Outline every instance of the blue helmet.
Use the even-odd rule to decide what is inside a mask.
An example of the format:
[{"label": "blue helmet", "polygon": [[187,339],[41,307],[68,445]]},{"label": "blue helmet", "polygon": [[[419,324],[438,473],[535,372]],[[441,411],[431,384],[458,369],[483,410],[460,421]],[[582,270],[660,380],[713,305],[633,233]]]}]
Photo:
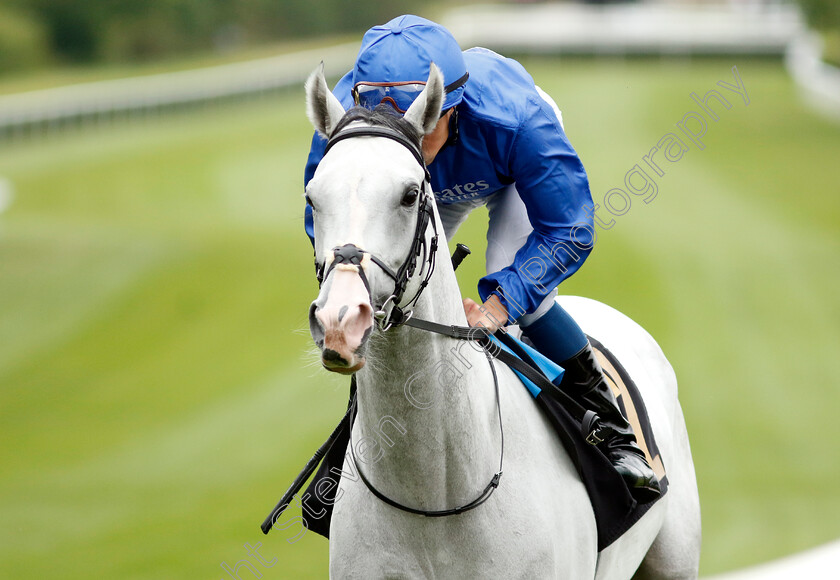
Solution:
[{"label": "blue helmet", "polygon": [[443,111],[456,105],[463,99],[464,85],[469,77],[460,47],[450,32],[442,26],[426,19],[412,15],[402,15],[383,25],[373,27],[363,37],[362,44],[353,69],[353,94],[355,103],[372,108],[382,102],[387,102],[400,112],[404,112],[421,90],[429,74],[430,63],[434,62],[443,73],[446,93],[443,107]]}]

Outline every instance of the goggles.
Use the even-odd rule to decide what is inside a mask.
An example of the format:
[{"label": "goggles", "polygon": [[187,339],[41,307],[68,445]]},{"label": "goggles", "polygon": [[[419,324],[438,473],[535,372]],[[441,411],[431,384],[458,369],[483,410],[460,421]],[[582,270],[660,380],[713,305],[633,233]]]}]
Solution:
[{"label": "goggles", "polygon": [[[425,87],[426,81],[378,82],[371,82],[361,81],[354,86],[351,92],[356,105],[369,109],[374,109],[378,104],[385,103],[390,105],[403,115]],[[446,95],[465,85],[470,73],[465,73],[462,77],[443,88]]]}]

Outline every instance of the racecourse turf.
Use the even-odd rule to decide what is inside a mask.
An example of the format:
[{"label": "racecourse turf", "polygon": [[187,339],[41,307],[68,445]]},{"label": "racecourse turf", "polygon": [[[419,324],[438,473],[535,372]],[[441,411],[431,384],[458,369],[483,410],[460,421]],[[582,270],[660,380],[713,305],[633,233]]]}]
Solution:
[{"label": "racecourse turf", "polygon": [[[264,101],[218,107],[129,124],[79,131],[36,142],[0,146],[0,175],[13,184],[14,196],[0,223],[0,578],[230,578],[223,569],[249,557],[245,545],[263,544],[249,561],[267,578],[325,578],[329,543],[311,533],[290,544],[296,525],[264,537],[257,526],[340,416],[346,400],[347,381],[322,372],[312,353],[305,312],[316,291],[310,246],[302,232],[301,176],[311,131],[304,115],[301,89]],[[840,195],[840,129],[807,111],[779,62],[737,58],[722,60],[526,60],[529,70],[563,110],[567,133],[584,161],[603,223],[594,255],[560,291],[597,298],[632,316],[655,336],[676,369],[697,467],[704,521],[703,573],[713,573],[785,555],[840,537],[840,462],[838,457],[840,394]],[[649,203],[634,195],[620,217],[604,211],[604,198],[637,163],[651,174],[658,190]],[[709,121],[702,149],[674,125],[700,107],[688,96],[714,88],[728,99],[729,109],[713,102],[719,121]],[[475,279],[481,275],[484,217],[479,211],[458,236],[475,250],[459,272],[466,294],[475,296]],[[669,132],[681,136],[687,148],[677,161],[660,160],[660,177],[642,159]],[[731,67],[736,64],[750,102],[716,82],[736,83]],[[607,198],[620,211],[621,195]]]}]

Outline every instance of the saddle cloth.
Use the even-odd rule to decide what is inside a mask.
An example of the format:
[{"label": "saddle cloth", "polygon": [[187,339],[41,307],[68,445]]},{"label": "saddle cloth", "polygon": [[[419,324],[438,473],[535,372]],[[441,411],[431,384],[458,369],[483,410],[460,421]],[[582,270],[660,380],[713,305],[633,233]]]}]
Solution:
[{"label": "saddle cloth", "polygon": [[[648,415],[639,390],[626,370],[612,353],[596,339],[588,337],[622,413],[632,426],[639,445],[660,481],[662,493],[657,500],[643,504],[637,502],[631,495],[624,481],[613,468],[601,449],[586,442],[579,423],[561,403],[515,371],[554,427],[560,439],[573,461],[588,492],[595,516],[598,535],[598,551],[602,550],[611,544],[638,521],[667,491],[668,483],[664,465],[652,431]],[[561,368],[528,345],[517,340],[518,346],[523,349],[550,380],[559,385],[563,372]]]},{"label": "saddle cloth", "polygon": [[[599,448],[586,442],[579,424],[558,401],[543,393],[535,384],[516,373],[554,427],[562,443],[574,462],[589,494],[596,520],[599,552],[610,545],[642,517],[656,501],[640,504],[631,495],[623,481]],[[667,489],[668,483],[663,463],[654,438],[646,410],[637,387],[624,368],[608,349],[590,337],[590,341],[603,368],[621,410],[633,427],[639,444],[660,480],[663,497]],[[349,443],[349,429],[345,429],[338,437],[324,459],[303,496],[307,509],[302,511],[303,524],[310,530],[329,538],[329,527],[337,486],[335,481],[340,475]],[[545,375],[558,384],[562,369],[530,347],[520,342]],[[351,402],[356,393],[351,389]],[[325,487],[330,489],[324,494]]]}]

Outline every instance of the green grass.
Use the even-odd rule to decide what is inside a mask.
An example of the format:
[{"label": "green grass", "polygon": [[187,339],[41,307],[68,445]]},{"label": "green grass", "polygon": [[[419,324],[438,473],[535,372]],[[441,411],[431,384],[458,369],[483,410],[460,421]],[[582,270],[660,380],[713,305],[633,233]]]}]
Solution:
[{"label": "green grass", "polygon": [[[299,92],[247,106],[226,107],[0,149],[0,173],[15,185],[15,199],[0,221],[0,480],[0,576],[7,578],[181,578],[225,576],[219,564],[246,558],[245,543],[262,542],[261,555],[279,559],[263,578],[321,578],[326,576],[327,542],[313,533],[290,545],[281,532],[262,537],[257,525],[340,415],[348,385],[313,366],[305,312],[316,291],[309,244],[302,233],[301,176],[310,133]],[[676,369],[698,472],[704,520],[703,572],[707,574],[759,562],[840,537],[840,464],[832,459],[840,430],[835,414],[840,405],[840,305],[837,299],[840,256],[840,199],[835,195],[840,130],[803,109],[780,64],[763,61],[666,62],[532,59],[525,64],[563,110],[566,127],[587,168],[598,203],[687,111],[698,110],[688,93],[705,94],[737,64],[751,100],[748,107],[733,93],[732,107],[709,126],[703,151],[694,146],[658,180],[659,194],[649,205],[635,197],[630,211],[599,236],[598,247],[581,271],[560,289],[606,301],[636,319],[657,338]],[[470,295],[483,265],[483,214],[478,211],[457,237],[475,250],[459,274]]]}]

